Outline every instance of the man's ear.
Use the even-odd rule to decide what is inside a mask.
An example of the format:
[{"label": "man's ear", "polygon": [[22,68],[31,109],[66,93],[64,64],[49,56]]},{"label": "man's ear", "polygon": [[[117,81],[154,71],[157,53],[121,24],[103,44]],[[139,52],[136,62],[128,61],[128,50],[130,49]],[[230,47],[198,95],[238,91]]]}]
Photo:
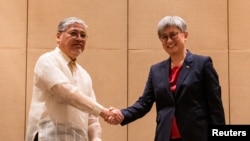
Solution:
[{"label": "man's ear", "polygon": [[185,39],[186,38],[188,38],[188,32],[184,32]]},{"label": "man's ear", "polygon": [[58,32],[56,34],[56,38],[57,44],[60,40],[60,38],[61,34],[62,33]]}]

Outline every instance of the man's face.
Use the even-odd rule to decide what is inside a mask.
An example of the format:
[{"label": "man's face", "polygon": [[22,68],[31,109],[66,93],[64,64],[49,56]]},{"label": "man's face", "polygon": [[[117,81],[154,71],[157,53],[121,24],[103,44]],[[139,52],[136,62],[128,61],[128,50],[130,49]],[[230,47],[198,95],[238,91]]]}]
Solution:
[{"label": "man's face", "polygon": [[68,26],[65,31],[57,33],[57,41],[58,45],[63,52],[73,60],[77,58],[84,50],[87,36],[86,31],[86,30],[82,24],[74,23],[73,24]]}]

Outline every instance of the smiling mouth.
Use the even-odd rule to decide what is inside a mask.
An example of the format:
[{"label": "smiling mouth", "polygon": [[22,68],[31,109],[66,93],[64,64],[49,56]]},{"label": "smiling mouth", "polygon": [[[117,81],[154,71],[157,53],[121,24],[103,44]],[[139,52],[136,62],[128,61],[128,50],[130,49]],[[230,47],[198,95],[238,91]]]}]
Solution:
[{"label": "smiling mouth", "polygon": [[73,45],[81,48],[82,48],[82,45],[80,44],[75,44]]},{"label": "smiling mouth", "polygon": [[176,46],[176,44],[170,44],[172,45],[168,45],[167,48],[172,48]]}]

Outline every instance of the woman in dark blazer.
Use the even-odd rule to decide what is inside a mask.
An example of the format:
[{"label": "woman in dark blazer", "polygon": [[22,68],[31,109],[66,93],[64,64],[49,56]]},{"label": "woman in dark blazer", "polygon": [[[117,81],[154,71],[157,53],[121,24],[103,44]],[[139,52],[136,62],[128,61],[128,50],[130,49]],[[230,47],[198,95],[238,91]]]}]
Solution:
[{"label": "woman in dark blazer", "polygon": [[152,106],[155,101],[157,114],[157,123],[155,141],[207,141],[208,132],[207,130],[209,125],[224,125],[225,121],[224,110],[221,97],[221,89],[217,73],[213,66],[212,59],[208,56],[192,54],[185,46],[188,35],[186,24],[182,18],[177,16],[166,16],[158,23],[158,35],[164,49],[168,54],[170,58],[151,66],[146,85],[142,95],[133,105],[121,110],[113,108],[113,112],[117,114],[117,118],[109,121],[111,123],[124,125],[134,121],[144,116],[151,110]]}]

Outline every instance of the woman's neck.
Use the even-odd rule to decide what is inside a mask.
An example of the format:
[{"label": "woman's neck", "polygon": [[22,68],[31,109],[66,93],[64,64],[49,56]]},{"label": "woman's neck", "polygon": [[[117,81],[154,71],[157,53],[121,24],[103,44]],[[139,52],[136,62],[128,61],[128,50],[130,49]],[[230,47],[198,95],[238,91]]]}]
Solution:
[{"label": "woman's neck", "polygon": [[171,57],[171,68],[178,66],[181,66],[183,63],[185,59],[186,55],[186,51],[181,54],[176,55],[172,56]]}]

